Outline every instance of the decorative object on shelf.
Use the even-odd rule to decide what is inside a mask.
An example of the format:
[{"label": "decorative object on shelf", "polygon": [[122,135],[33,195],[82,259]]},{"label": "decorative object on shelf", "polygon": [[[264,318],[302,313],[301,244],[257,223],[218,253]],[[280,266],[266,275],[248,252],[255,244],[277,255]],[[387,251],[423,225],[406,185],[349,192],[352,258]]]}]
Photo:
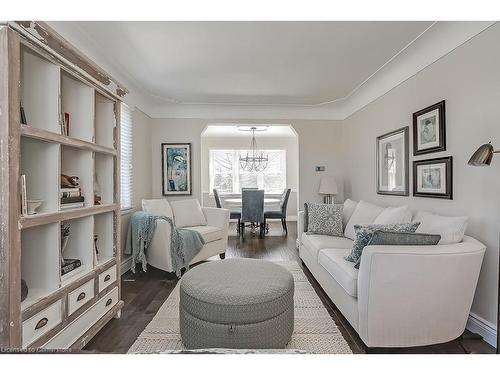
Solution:
[{"label": "decorative object on shelf", "polygon": [[446,135],[445,112],[445,100],[423,109],[413,114],[413,151],[415,156],[430,153],[442,151],[446,151]]},{"label": "decorative object on shelf", "polygon": [[413,195],[420,197],[427,197],[449,199],[453,199],[452,190],[453,183],[452,178],[452,156],[447,157],[424,160],[413,161]]},{"label": "decorative object on shelf", "polygon": [[61,188],[74,188],[79,187],[79,177],[77,176],[70,176],[63,174],[61,174],[60,182]]},{"label": "decorative object on shelf", "polygon": [[61,222],[60,226],[61,252],[61,257],[60,255],[61,261],[61,265],[63,265],[65,260],[64,257],[64,253],[66,249],[70,234],[70,223],[66,222]]},{"label": "decorative object on shelf", "polygon": [[62,116],[61,123],[61,134],[65,136],[69,136],[70,134],[70,115],[68,112],[64,112]]},{"label": "decorative object on shelf", "polygon": [[257,144],[255,136],[255,131],[266,131],[268,127],[259,127],[253,126],[249,128],[243,127],[238,127],[238,130],[243,131],[251,131],[252,135],[250,149],[250,154],[247,150],[246,156],[242,157],[240,154],[239,160],[240,168],[246,171],[251,172],[253,171],[258,172],[262,171],[266,169],[268,165],[269,159],[268,155],[262,152],[258,153]]},{"label": "decorative object on shelf", "polygon": [[388,195],[409,196],[409,127],[404,127],[377,137],[377,193],[383,195]]},{"label": "decorative object on shelf", "polygon": [[40,199],[29,199],[31,200],[27,200],[27,213],[28,215],[32,215],[37,214],[37,209],[43,204],[44,200]]},{"label": "decorative object on shelf", "polygon": [[100,185],[98,176],[97,171],[94,176],[94,205],[101,205],[102,203],[101,187]]},{"label": "decorative object on shelf", "polygon": [[29,291],[26,281],[23,279],[21,279],[21,302],[22,302],[27,298]]},{"label": "decorative object on shelf", "polygon": [[22,103],[21,101],[20,110],[20,120],[21,124],[27,125],[27,121],[24,108]]},{"label": "decorative object on shelf", "polygon": [[23,174],[20,176],[20,180],[21,200],[21,213],[22,215],[26,215],[28,214],[27,203],[27,197],[26,180],[26,176],[27,175]]},{"label": "decorative object on shelf", "polygon": [[319,194],[325,195],[324,196],[324,203],[327,204],[334,204],[334,195],[338,193],[338,189],[335,178],[332,176],[322,176],[320,182],[319,190]]},{"label": "decorative object on shelf", "polygon": [[164,196],[173,195],[192,195],[191,180],[191,143],[162,143],[162,182],[163,194]]},{"label": "decorative object on shelf", "polygon": [[95,234],[94,237],[94,263],[96,266],[99,262],[99,258],[98,241],[98,235]]},{"label": "decorative object on shelf", "polygon": [[[468,165],[477,167],[481,167],[490,166],[492,161],[494,153],[500,153],[500,149],[495,151],[490,141],[489,143],[481,145],[474,153],[469,160]],[[497,316],[497,338],[496,353],[500,355],[500,272],[499,275],[498,283]],[[499,255],[499,270],[500,268],[500,253]]]}]

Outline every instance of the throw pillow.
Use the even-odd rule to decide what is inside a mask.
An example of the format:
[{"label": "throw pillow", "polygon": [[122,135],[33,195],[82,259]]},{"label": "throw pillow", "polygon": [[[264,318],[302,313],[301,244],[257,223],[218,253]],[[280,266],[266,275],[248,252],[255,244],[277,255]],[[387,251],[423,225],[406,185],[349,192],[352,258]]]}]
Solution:
[{"label": "throw pillow", "polygon": [[354,225],[367,225],[372,224],[375,219],[384,209],[383,207],[377,206],[361,200],[357,205],[345,228],[344,236],[352,240],[356,240],[356,235]]},{"label": "throw pillow", "polygon": [[191,199],[187,200],[172,201],[171,206],[173,211],[174,217],[175,226],[179,228],[197,226],[203,226],[207,225],[205,216],[197,199]]},{"label": "throw pillow", "polygon": [[[404,232],[386,231],[378,230],[374,232],[374,233],[370,241],[367,246],[374,245],[387,245],[394,246],[392,245],[409,246],[416,246],[437,245],[440,240],[441,236],[433,234],[409,232]],[[355,265],[355,268],[359,268],[362,257],[360,257]]]},{"label": "throw pillow", "polygon": [[343,227],[345,228],[350,219],[358,204],[359,203],[350,199],[346,199],[344,203],[343,212]]},{"label": "throw pillow", "polygon": [[351,252],[345,259],[356,264],[361,257],[364,247],[368,245],[376,231],[384,230],[388,231],[405,232],[415,232],[420,223],[416,222],[408,222],[410,223],[388,224],[384,225],[380,224],[366,225],[355,225],[356,237],[354,241],[353,246]]},{"label": "throw pillow", "polygon": [[339,204],[305,203],[305,211],[307,215],[307,234],[320,234],[334,236],[343,236],[342,215],[343,205]]},{"label": "throw pillow", "polygon": [[401,223],[410,222],[412,218],[412,215],[407,205],[399,207],[388,207],[383,210],[377,217],[372,224],[386,224]]},{"label": "throw pillow", "polygon": [[172,209],[169,203],[166,199],[152,199],[148,200],[143,198],[142,203],[142,210],[151,214],[158,216],[165,216],[170,218],[174,218],[173,217]]},{"label": "throw pillow", "polygon": [[414,221],[419,221],[421,224],[416,232],[423,233],[438,234],[442,236],[439,244],[453,244],[461,242],[466,231],[468,218],[466,216],[456,217],[450,217],[442,216],[428,212],[420,211],[415,214]]}]

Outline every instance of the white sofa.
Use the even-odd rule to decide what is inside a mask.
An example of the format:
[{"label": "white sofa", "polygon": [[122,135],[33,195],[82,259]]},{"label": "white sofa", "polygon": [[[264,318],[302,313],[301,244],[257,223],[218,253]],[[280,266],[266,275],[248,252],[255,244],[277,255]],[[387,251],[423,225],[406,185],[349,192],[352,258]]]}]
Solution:
[{"label": "white sofa", "polygon": [[343,258],[351,251],[353,241],[347,238],[322,235],[313,235],[304,233],[304,212],[300,212],[298,220],[298,238],[300,258],[333,302],[356,331],[367,347],[399,347],[420,346],[448,342],[460,336],[464,331],[472,303],[485,249],[485,245],[465,235],[460,243],[430,246],[368,246],[363,250],[361,264],[359,270]]},{"label": "white sofa", "polygon": [[[158,215],[173,217],[176,224],[182,220],[180,227],[187,229],[191,229],[199,232],[205,240],[205,244],[201,250],[189,264],[194,264],[217,255],[224,258],[228,240],[229,210],[220,208],[199,207],[199,203],[195,200],[178,201],[169,203],[164,199],[158,199],[156,200],[143,200],[143,210]],[[146,252],[147,262],[152,266],[168,272],[174,272],[172,265],[170,246],[171,231],[169,223],[164,220],[158,220],[155,232],[151,243]],[[188,201],[188,206],[182,203]]]}]

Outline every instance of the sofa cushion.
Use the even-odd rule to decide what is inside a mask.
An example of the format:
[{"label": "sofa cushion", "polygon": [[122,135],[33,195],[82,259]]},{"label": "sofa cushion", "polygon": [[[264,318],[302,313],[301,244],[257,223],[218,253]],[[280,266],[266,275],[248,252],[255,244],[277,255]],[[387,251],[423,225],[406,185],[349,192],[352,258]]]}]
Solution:
[{"label": "sofa cushion", "polygon": [[324,235],[308,235],[304,232],[301,239],[304,246],[308,249],[316,261],[318,258],[318,252],[323,249],[331,248],[342,249],[346,249],[351,250],[354,241],[344,237],[340,237]]},{"label": "sofa cushion", "polygon": [[380,215],[384,208],[361,200],[357,205],[345,228],[344,235],[352,240],[356,240],[356,234],[354,229],[354,225],[367,225],[372,224],[378,215]]},{"label": "sofa cushion", "polygon": [[205,225],[207,224],[205,216],[197,199],[190,199],[184,200],[174,201],[170,202],[174,216],[175,226],[180,228]]},{"label": "sofa cushion", "polygon": [[166,199],[142,199],[142,210],[151,214],[159,216],[165,216],[173,219],[173,214],[172,209],[169,203]]},{"label": "sofa cushion", "polygon": [[215,241],[222,239],[223,235],[223,231],[222,228],[211,226],[203,225],[205,226],[200,226],[184,227],[184,229],[188,229],[193,230],[199,232],[202,236],[206,244],[207,243]]},{"label": "sofa cushion", "polygon": [[438,244],[452,244],[461,242],[466,231],[468,218],[466,216],[456,217],[450,217],[437,215],[430,212],[418,211],[414,217],[414,221],[418,221],[421,223],[416,232],[421,233],[438,234],[442,236]]},{"label": "sofa cushion", "polygon": [[376,218],[372,224],[390,224],[403,223],[410,222],[412,218],[412,214],[407,205],[399,207],[388,207],[383,210]]},{"label": "sofa cushion", "polygon": [[349,254],[349,250],[341,249],[324,249],[319,252],[318,258],[318,262],[350,296],[357,297],[357,293],[358,269],[354,268],[353,264],[344,259]]},{"label": "sofa cushion", "polygon": [[351,217],[358,204],[359,203],[350,199],[346,199],[343,205],[343,217],[342,221],[343,221],[344,230]]},{"label": "sofa cushion", "polygon": [[306,203],[305,203],[304,205],[305,209],[305,219],[307,222],[307,232],[309,235],[314,234],[321,234],[333,236],[343,236],[342,213],[343,205],[339,204]]}]

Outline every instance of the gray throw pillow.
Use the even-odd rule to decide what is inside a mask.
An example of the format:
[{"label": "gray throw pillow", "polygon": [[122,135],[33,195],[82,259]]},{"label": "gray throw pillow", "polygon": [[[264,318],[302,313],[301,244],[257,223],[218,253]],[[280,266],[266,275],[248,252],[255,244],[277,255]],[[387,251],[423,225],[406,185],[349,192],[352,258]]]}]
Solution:
[{"label": "gray throw pillow", "polygon": [[381,230],[397,232],[413,232],[417,229],[420,224],[419,222],[408,222],[410,223],[388,224],[375,224],[363,226],[361,225],[354,225],[356,236],[351,252],[345,259],[350,262],[357,263],[361,257],[364,247],[368,245],[372,238],[375,232]]},{"label": "gray throw pillow", "polygon": [[344,205],[338,204],[305,203],[305,225],[307,225],[307,234],[320,234],[334,236],[343,236],[342,214]]},{"label": "gray throw pillow", "polygon": [[[380,231],[375,231],[370,241],[367,246],[372,245],[391,245],[410,246],[414,246],[437,245],[442,237],[438,234],[417,233],[411,232],[404,232],[388,231],[378,230]],[[360,268],[361,256],[356,264],[354,268]]]}]

